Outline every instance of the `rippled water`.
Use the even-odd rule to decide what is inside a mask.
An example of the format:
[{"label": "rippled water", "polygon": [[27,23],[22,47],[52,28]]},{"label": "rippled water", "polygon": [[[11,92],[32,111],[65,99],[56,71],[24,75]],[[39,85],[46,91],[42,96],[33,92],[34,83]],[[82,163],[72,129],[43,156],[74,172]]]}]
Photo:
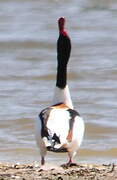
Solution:
[{"label": "rippled water", "polygon": [[[116,0],[76,0],[68,1],[64,0],[60,1],[56,0],[43,0],[38,1],[26,0],[0,0],[0,161],[10,161],[26,162],[37,161],[40,159],[34,136],[34,122],[41,109],[51,104],[55,84],[56,70],[56,41],[58,37],[57,20],[60,16],[65,16],[67,20],[67,27],[72,40],[72,53],[68,68],[69,78],[68,82],[75,108],[80,112],[84,119],[86,124],[86,130],[84,142],[76,159],[80,162],[117,162],[117,75],[117,52],[116,48],[117,42],[117,4]],[[55,154],[49,153],[48,157],[49,161],[54,161],[58,160],[62,162],[66,161],[66,155]]]}]

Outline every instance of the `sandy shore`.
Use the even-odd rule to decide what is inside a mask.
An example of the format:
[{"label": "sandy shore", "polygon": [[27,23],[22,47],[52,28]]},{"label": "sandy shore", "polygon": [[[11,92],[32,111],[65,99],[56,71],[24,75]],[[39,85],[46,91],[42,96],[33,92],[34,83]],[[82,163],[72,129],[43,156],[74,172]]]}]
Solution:
[{"label": "sandy shore", "polygon": [[99,165],[85,164],[74,166],[76,165],[69,167],[61,166],[47,165],[44,167],[43,168],[38,165],[37,163],[31,164],[18,164],[0,163],[0,180],[11,180],[15,179],[26,180],[39,180],[37,179],[44,180],[87,180],[116,180],[117,178],[117,165],[113,164],[105,165]]}]

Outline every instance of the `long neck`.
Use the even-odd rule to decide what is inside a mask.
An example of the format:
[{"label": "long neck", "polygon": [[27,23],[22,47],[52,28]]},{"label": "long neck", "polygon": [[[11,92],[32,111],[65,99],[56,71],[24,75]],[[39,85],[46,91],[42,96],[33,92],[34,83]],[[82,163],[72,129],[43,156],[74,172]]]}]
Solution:
[{"label": "long neck", "polygon": [[62,32],[61,31],[57,42],[57,59],[58,63],[57,67],[57,71],[56,86],[62,89],[66,87],[65,86],[67,85],[67,66],[70,55],[71,49],[71,44],[70,40],[68,36]]},{"label": "long neck", "polygon": [[65,23],[65,19],[64,18],[60,18],[58,22],[59,28],[59,37],[57,43],[57,70],[56,85],[54,97],[53,102],[53,104],[61,103],[65,103],[68,107],[73,108],[72,102],[69,90],[67,83],[67,65],[70,57],[71,49],[71,42],[69,37],[67,33],[64,28]]},{"label": "long neck", "polygon": [[62,89],[66,87],[65,86],[67,85],[67,67],[63,68],[58,66],[57,69],[57,77],[56,86]]},{"label": "long neck", "polygon": [[59,87],[55,87],[55,90],[52,104],[64,103],[65,104],[70,108],[73,109],[73,106],[70,94],[68,85],[65,85],[67,86],[63,89],[57,88]]}]

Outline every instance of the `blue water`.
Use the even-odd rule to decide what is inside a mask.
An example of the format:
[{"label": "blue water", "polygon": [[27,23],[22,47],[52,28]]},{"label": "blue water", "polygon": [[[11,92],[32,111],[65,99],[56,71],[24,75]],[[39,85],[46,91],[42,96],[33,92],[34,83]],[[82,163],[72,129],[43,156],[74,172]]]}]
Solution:
[{"label": "blue water", "polygon": [[[117,55],[116,51],[117,37],[117,4],[116,0],[82,0],[63,1],[51,0],[36,1],[28,0],[30,1],[22,0],[18,1],[12,0],[0,0],[0,138],[0,161],[5,161],[26,162],[39,161],[40,159],[34,136],[34,123],[40,111],[51,103],[55,84],[56,72],[56,43],[58,35],[57,19],[61,16],[65,16],[67,20],[66,26],[69,32],[72,42],[72,53],[68,68],[68,82],[73,102],[75,107],[80,113],[84,119],[86,126],[85,138],[76,160],[80,162],[117,162],[117,117],[116,113],[117,105],[117,85],[116,81],[117,77]],[[48,161],[63,162],[66,160],[66,155],[48,153]]]}]

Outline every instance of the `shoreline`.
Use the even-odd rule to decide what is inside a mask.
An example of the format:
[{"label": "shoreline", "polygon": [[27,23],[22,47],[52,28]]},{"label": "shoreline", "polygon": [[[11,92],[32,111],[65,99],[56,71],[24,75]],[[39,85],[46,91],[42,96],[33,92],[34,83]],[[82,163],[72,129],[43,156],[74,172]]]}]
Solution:
[{"label": "shoreline", "polygon": [[84,164],[74,165],[70,167],[61,166],[51,165],[50,164],[43,166],[45,167],[40,167],[38,163],[34,162],[36,163],[28,164],[23,164],[15,163],[17,164],[5,163],[0,163],[0,180],[11,180],[15,179],[24,180],[38,180],[36,179],[45,180],[78,180],[76,179],[83,180],[113,180],[117,179],[117,164],[93,164]]}]

